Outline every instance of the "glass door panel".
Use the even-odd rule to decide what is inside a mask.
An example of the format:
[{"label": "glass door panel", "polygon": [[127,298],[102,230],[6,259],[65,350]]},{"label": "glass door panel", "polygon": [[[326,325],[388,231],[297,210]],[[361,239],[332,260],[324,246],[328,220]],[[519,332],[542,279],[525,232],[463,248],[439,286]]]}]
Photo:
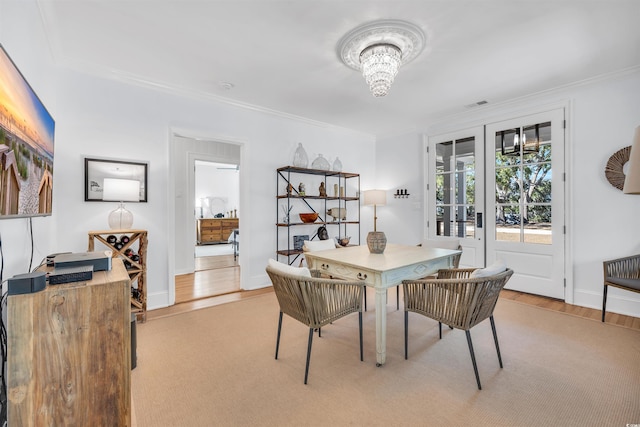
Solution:
[{"label": "glass door panel", "polygon": [[428,201],[431,208],[428,214],[428,238],[436,240],[440,238],[459,238],[463,247],[468,246],[469,250],[466,259],[464,251],[461,264],[481,266],[484,262],[484,248],[477,249],[482,246],[483,230],[476,220],[476,213],[481,213],[484,198],[482,182],[477,182],[477,176],[484,175],[483,160],[484,145],[482,135],[482,128],[473,129],[429,138],[429,181],[432,189],[429,193]]},{"label": "glass door panel", "polygon": [[496,241],[513,241],[543,244],[552,244],[551,221],[551,184],[552,180],[551,157],[551,122],[547,121],[515,128],[502,129],[495,132],[495,163]]}]

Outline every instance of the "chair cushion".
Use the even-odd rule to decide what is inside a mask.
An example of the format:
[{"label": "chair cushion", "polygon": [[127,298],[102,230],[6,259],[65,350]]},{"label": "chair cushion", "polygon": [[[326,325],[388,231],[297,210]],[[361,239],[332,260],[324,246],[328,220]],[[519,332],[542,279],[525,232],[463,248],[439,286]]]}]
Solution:
[{"label": "chair cushion", "polygon": [[335,241],[332,239],[325,240],[321,240],[315,241],[304,240],[303,251],[307,252],[322,251],[322,250],[335,249],[336,247]]},{"label": "chair cushion", "polygon": [[435,240],[425,240],[421,243],[423,247],[432,248],[440,248],[452,250],[457,250],[460,244],[460,239],[456,238],[442,238]]},{"label": "chair cushion", "polygon": [[640,291],[640,279],[625,278],[611,277],[606,277],[606,281],[613,284],[638,291]]},{"label": "chair cushion", "polygon": [[472,278],[480,278],[492,276],[500,273],[504,272],[507,268],[504,262],[500,260],[496,260],[494,263],[482,269],[477,269],[472,272],[469,277]]},{"label": "chair cushion", "polygon": [[268,266],[277,271],[277,272],[304,277],[311,277],[310,270],[306,267],[296,267],[283,263],[277,261],[269,258],[268,262]]}]

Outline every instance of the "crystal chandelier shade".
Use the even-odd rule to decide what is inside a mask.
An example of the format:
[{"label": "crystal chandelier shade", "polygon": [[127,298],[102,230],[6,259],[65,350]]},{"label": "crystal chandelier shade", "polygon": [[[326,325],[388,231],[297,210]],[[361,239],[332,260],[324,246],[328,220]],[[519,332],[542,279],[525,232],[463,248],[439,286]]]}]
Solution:
[{"label": "crystal chandelier shade", "polygon": [[347,66],[362,73],[371,91],[375,97],[383,97],[387,94],[398,72],[399,67],[412,61],[423,51],[426,43],[426,38],[421,28],[409,22],[398,20],[380,20],[365,24],[352,30],[342,37],[337,46],[337,54],[341,61]]},{"label": "crystal chandelier shade", "polygon": [[360,60],[363,75],[373,95],[376,97],[386,96],[395,78],[402,63],[402,52],[396,46],[389,44],[377,44],[365,48],[360,55]]}]

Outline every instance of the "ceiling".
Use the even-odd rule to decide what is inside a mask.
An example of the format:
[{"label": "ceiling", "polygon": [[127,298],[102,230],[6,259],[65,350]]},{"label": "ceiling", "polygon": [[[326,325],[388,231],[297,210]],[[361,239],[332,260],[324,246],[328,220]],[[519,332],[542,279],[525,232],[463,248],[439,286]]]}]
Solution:
[{"label": "ceiling", "polygon": [[[217,98],[230,103],[294,116],[377,135],[391,134],[424,127],[426,123],[477,108],[476,102],[487,101],[487,106],[604,75],[640,67],[640,0],[451,0],[377,1],[353,0],[240,0],[218,1],[196,0],[67,0],[63,1],[37,0],[56,64],[86,73],[158,87],[181,93]],[[426,49],[415,59],[401,68],[387,97],[373,98],[361,74],[342,64],[335,49],[343,36],[357,26],[379,19],[406,20],[420,27],[426,35]]]}]

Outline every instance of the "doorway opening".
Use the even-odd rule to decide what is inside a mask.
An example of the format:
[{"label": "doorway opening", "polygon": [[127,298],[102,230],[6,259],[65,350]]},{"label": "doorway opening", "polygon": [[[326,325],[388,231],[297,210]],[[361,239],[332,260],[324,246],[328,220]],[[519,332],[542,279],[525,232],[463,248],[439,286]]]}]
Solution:
[{"label": "doorway opening", "polygon": [[213,162],[201,160],[195,160],[195,186],[194,190],[197,222],[197,234],[195,250],[195,272],[233,267],[237,267],[237,260],[240,247],[240,241],[238,210],[239,202],[239,164]]},{"label": "doorway opening", "polygon": [[175,143],[173,147],[176,160],[173,164],[176,178],[176,190],[177,199],[175,219],[175,257],[174,294],[173,303],[178,304],[241,291],[240,220],[241,144],[185,137],[174,134]]}]

